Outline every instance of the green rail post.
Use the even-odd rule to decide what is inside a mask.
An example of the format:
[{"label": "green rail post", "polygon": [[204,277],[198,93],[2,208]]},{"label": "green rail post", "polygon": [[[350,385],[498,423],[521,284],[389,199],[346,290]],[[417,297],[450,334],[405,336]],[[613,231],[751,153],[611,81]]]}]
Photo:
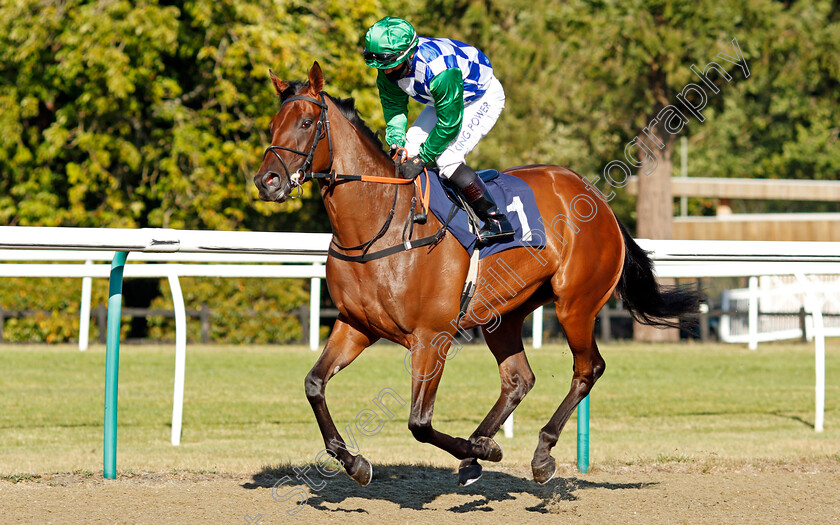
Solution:
[{"label": "green rail post", "polygon": [[579,472],[584,473],[588,473],[589,463],[589,423],[590,401],[588,394],[579,404],[577,408],[577,464]]},{"label": "green rail post", "polygon": [[106,370],[104,416],[104,465],[103,470],[105,479],[116,479],[117,400],[118,392],[119,346],[120,336],[123,272],[128,252],[117,251],[112,261],[109,283],[109,295],[107,321],[106,356]]}]

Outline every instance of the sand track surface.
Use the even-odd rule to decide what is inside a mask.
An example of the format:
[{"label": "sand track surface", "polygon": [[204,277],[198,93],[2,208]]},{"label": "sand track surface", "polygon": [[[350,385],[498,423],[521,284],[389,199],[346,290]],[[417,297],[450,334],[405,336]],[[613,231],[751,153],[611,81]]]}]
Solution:
[{"label": "sand track surface", "polygon": [[[343,473],[326,479],[303,467],[267,468],[259,472],[246,474],[192,473],[123,473],[115,480],[103,480],[100,474],[44,474],[17,481],[0,481],[0,522],[72,524],[103,523],[239,523],[362,523],[461,524],[512,523],[638,524],[807,523],[840,523],[840,463],[827,462],[789,465],[706,467],[676,463],[660,465],[600,468],[586,474],[577,473],[571,465],[561,465],[557,477],[544,486],[535,485],[526,469],[485,468],[482,480],[466,488],[457,487],[455,473],[450,469],[404,465],[375,467],[375,477],[368,487],[360,487]],[[313,488],[298,480],[299,474],[308,475]]]}]

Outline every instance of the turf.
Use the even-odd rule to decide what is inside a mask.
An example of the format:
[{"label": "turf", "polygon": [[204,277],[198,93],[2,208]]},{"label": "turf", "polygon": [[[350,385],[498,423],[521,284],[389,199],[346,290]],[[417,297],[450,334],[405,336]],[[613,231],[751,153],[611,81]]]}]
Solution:
[{"label": "turf", "polygon": [[[631,464],[683,463],[702,467],[724,464],[840,461],[840,340],[829,340],[827,352],[825,432],[814,432],[814,369],[813,344],[762,344],[756,352],[737,345],[647,345],[626,342],[600,345],[608,367],[591,396],[591,462],[593,468]],[[143,471],[252,472],[267,465],[312,464],[324,445],[303,390],[303,379],[319,354],[299,346],[192,346],[188,348],[182,445],[170,446],[174,349],[170,346],[125,346],[121,347],[117,467],[120,472]],[[0,361],[4,376],[0,389],[0,475],[7,479],[47,472],[102,472],[105,348],[96,346],[83,353],[71,346],[1,346]],[[378,343],[332,380],[326,394],[334,420],[346,438],[351,435],[373,465],[415,463],[453,468],[458,461],[432,446],[416,442],[407,428],[411,380],[404,367],[405,349]],[[434,422],[437,429],[458,436],[469,436],[498,397],[499,380],[495,360],[485,347],[467,346],[449,361],[438,393]],[[540,430],[568,390],[572,359],[566,346],[554,345],[527,352],[538,383],[515,413],[515,438],[496,437],[505,452],[504,466],[528,466]],[[573,416],[553,454],[561,464],[575,462],[575,420]],[[383,403],[373,401],[388,387],[402,399],[382,395]]]}]

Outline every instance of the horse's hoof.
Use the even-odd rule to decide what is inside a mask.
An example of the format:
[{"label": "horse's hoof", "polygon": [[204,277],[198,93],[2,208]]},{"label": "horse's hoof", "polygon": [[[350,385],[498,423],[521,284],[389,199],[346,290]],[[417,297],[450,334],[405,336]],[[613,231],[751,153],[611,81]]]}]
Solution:
[{"label": "horse's hoof", "polygon": [[373,473],[371,464],[362,456],[358,455],[353,469],[348,469],[347,472],[350,477],[356,481],[359,485],[363,487],[368,485],[372,479]]},{"label": "horse's hoof", "polygon": [[482,459],[493,462],[498,462],[502,460],[503,456],[502,448],[491,438],[484,436],[475,439],[475,445],[483,451],[486,451],[486,454],[481,455],[480,459]]},{"label": "horse's hoof", "polygon": [[458,486],[468,486],[480,479],[482,474],[482,466],[475,460],[473,460],[466,465],[459,468],[458,477]]},{"label": "horse's hoof", "polygon": [[532,468],[534,479],[538,484],[545,484],[555,476],[557,471],[554,458],[550,457],[548,461],[542,465],[535,467],[532,463]]}]

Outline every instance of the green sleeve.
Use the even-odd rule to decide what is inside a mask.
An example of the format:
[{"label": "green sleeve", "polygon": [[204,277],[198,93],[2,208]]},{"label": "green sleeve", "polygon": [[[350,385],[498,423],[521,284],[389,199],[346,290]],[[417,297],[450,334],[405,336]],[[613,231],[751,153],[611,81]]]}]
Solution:
[{"label": "green sleeve", "polygon": [[395,145],[399,147],[404,147],[406,139],[406,135],[408,108],[408,95],[386,77],[380,69],[377,78],[377,84],[386,124],[385,140],[388,145]]},{"label": "green sleeve", "polygon": [[463,79],[460,69],[452,68],[444,71],[434,77],[430,84],[430,91],[434,100],[437,117],[437,122],[425,142],[421,145],[419,155],[424,162],[429,163],[433,162],[457,136],[460,130],[463,118],[464,107],[463,92]]}]

